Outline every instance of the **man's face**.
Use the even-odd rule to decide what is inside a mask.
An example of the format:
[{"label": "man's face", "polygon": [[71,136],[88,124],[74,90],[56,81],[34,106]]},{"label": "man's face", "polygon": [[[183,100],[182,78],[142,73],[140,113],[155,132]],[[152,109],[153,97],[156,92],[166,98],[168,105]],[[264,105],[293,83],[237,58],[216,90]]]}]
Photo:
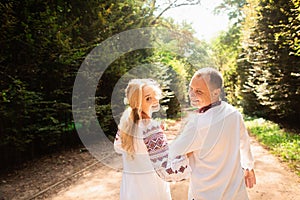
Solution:
[{"label": "man's face", "polygon": [[192,79],[189,86],[189,95],[191,103],[192,106],[200,108],[208,105],[212,103],[211,94],[211,93],[208,87],[208,77],[196,77],[196,76],[192,78]]}]

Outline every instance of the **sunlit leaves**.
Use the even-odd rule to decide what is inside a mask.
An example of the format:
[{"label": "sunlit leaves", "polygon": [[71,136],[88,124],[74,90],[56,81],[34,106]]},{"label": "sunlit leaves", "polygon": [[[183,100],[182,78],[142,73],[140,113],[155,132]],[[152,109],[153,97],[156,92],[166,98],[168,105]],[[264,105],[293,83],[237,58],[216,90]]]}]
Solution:
[{"label": "sunlit leaves", "polygon": [[299,85],[299,79],[290,75],[299,73],[299,68],[300,60],[298,54],[299,21],[296,20],[299,12],[295,1],[286,1],[248,0],[248,4],[244,9],[248,14],[243,25],[242,36],[243,52],[239,64],[240,73],[242,77],[243,89],[243,99],[246,106],[245,112],[250,113],[265,117],[276,121],[286,126],[299,127],[299,125],[295,120],[299,112],[299,107],[296,102],[299,101],[299,95],[297,92],[297,85]]}]

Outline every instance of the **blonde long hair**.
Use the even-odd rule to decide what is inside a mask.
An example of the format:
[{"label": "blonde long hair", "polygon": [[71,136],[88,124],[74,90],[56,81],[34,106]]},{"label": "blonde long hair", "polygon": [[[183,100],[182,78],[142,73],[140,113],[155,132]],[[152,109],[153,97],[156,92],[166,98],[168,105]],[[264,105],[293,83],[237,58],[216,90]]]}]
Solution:
[{"label": "blonde long hair", "polygon": [[141,108],[142,107],[143,89],[146,86],[152,86],[154,90],[157,95],[161,96],[161,90],[158,83],[151,79],[132,79],[128,84],[127,88],[125,90],[125,98],[124,103],[128,104],[128,108],[124,111],[121,117],[119,126],[118,127],[121,133],[121,139],[122,143],[121,144],[122,147],[132,159],[135,152],[134,145],[134,137],[136,137],[138,126],[139,120],[145,118],[149,118],[149,116],[143,115]]}]

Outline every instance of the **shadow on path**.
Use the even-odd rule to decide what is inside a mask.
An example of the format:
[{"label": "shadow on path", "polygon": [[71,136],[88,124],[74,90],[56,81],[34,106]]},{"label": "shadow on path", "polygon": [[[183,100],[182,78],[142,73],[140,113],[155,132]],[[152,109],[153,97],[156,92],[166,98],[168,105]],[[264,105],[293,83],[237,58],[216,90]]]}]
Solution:
[{"label": "shadow on path", "polygon": [[[300,179],[275,157],[269,153],[252,138],[251,138],[252,149],[255,159],[255,168],[257,180],[257,185],[253,188],[248,190],[250,199],[257,200],[274,200],[278,199],[291,200],[300,200]],[[53,196],[52,200],[69,200],[102,199],[119,200],[119,189],[122,175],[121,171],[117,171],[106,166],[100,166],[99,168],[92,172],[86,174],[77,182],[73,185],[59,192]],[[182,200],[187,199],[188,184],[188,180],[177,183],[171,183],[171,189],[173,200]]]},{"label": "shadow on path", "polygon": [[[11,200],[18,200],[22,199],[31,200],[43,199],[62,200],[118,200],[122,174],[121,170],[114,169],[104,165],[91,156],[88,151],[81,153],[77,150],[68,152],[54,154],[30,163],[28,167],[16,171],[0,178],[0,199]],[[251,200],[277,200],[281,199],[288,200],[300,200],[300,178],[289,169],[285,163],[281,163],[278,159],[261,146],[254,138],[251,138],[251,146],[255,161],[255,170],[257,179],[257,183],[254,188],[248,190],[249,196]],[[187,199],[188,186],[189,182],[185,181],[176,183],[171,183],[171,191],[173,200],[183,200]],[[168,122],[168,128],[165,132],[169,140],[173,140],[184,122]],[[120,163],[120,156],[115,155],[109,161],[115,163],[113,167]]]}]

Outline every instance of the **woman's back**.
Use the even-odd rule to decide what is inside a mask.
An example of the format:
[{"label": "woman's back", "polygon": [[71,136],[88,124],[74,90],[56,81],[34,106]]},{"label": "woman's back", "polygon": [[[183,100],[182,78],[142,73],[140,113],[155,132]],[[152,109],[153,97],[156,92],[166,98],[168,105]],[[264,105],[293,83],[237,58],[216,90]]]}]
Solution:
[{"label": "woman's back", "polygon": [[147,120],[141,120],[138,125],[138,129],[133,141],[134,141],[134,147],[135,151],[133,157],[129,156],[125,150],[121,148],[121,138],[118,132],[114,145],[117,152],[122,154],[123,162],[123,174],[120,195],[120,200],[128,200],[126,199],[135,200],[141,200],[139,199],[148,200],[152,200],[156,199],[165,200],[170,200],[171,198],[169,184],[158,177],[152,166],[146,147],[143,140],[143,131],[159,131],[156,129],[160,129],[159,123],[156,120]]}]

